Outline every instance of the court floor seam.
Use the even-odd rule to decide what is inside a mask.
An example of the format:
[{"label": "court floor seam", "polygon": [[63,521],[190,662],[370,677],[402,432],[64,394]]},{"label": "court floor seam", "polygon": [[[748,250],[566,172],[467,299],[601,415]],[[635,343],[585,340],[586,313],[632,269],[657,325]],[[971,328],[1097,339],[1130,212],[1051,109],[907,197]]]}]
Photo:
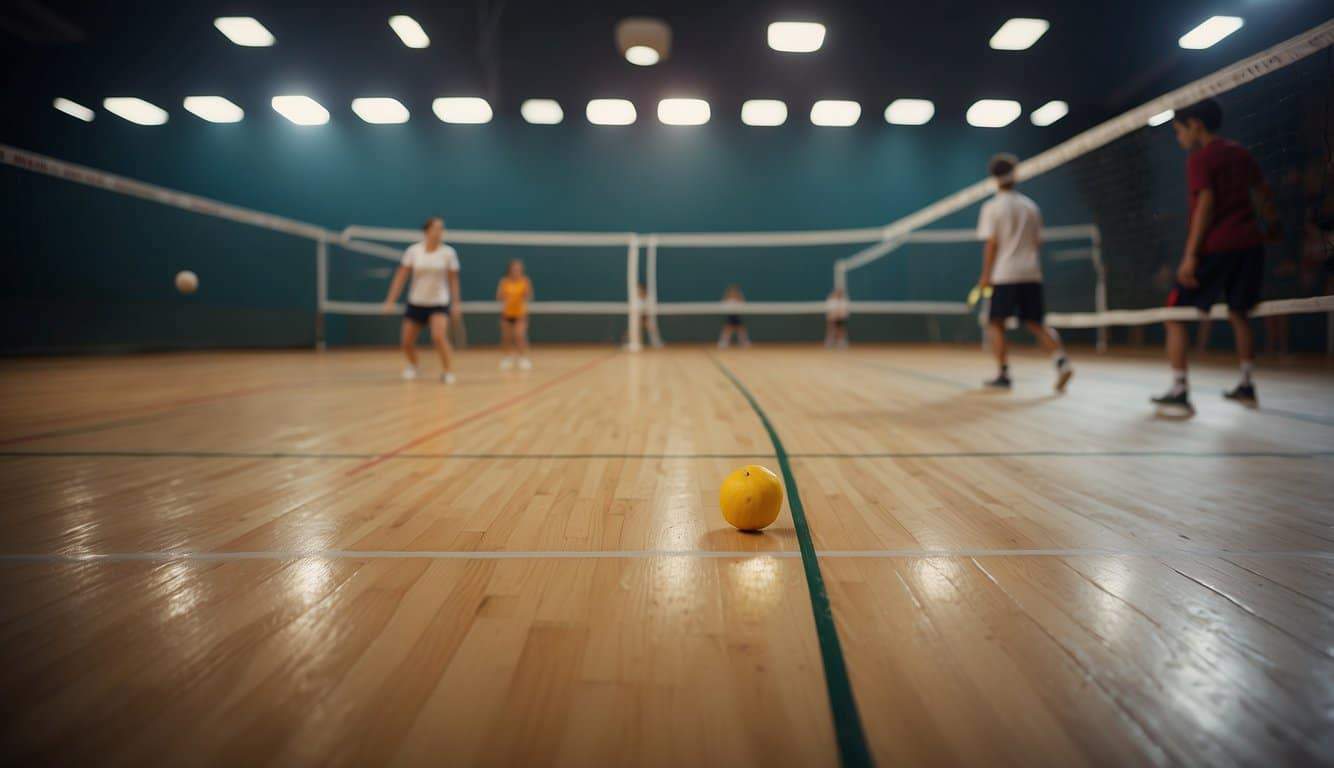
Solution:
[{"label": "court floor seam", "polygon": [[[374,453],[328,452],[139,450],[114,450],[0,451],[0,458],[133,458],[359,460],[383,458],[390,460],[583,460],[610,459],[671,460],[724,459],[777,459],[776,454],[748,452],[727,453],[400,453],[390,456]],[[1334,458],[1334,450],[1312,450],[1294,451],[992,451],[918,452],[788,452],[787,457],[794,460],[827,459],[934,459],[967,458],[1254,458],[1299,459]]]},{"label": "court floor seam", "polygon": [[773,446],[787,492],[788,502],[799,547],[799,554],[808,589],[835,731],[841,765],[846,766],[870,766],[874,764],[864,732],[833,615],[832,606],[820,567],[794,474],[784,447],[773,425],[756,398],[734,373],[717,357],[709,355],[710,359],[750,405],[767,433]]}]

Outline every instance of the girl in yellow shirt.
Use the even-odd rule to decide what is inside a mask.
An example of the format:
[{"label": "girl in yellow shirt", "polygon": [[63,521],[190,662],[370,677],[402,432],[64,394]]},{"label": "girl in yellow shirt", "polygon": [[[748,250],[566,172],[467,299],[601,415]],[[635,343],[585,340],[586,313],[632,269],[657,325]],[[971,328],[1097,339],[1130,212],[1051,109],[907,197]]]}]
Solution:
[{"label": "girl in yellow shirt", "polygon": [[516,354],[519,369],[530,370],[532,366],[528,356],[528,302],[533,298],[533,287],[531,281],[525,273],[523,263],[520,259],[512,259],[509,263],[506,274],[500,280],[497,287],[496,300],[501,303],[501,314],[500,319],[502,348],[505,354],[500,363],[502,371],[514,367]]}]

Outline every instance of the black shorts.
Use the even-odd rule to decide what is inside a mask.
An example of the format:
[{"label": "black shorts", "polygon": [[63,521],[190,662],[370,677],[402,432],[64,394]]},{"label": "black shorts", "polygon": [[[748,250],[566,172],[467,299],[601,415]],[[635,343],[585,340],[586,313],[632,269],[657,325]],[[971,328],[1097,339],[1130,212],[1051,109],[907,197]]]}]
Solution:
[{"label": "black shorts", "polygon": [[1264,250],[1259,246],[1247,249],[1201,254],[1196,272],[1197,287],[1192,288],[1183,286],[1177,283],[1168,297],[1167,307],[1193,306],[1207,312],[1220,299],[1225,300],[1230,311],[1247,313],[1259,303],[1263,286]]},{"label": "black shorts", "polygon": [[512,325],[516,324],[521,320],[525,318],[521,316],[502,316],[502,320],[506,323]]},{"label": "black shorts", "polygon": [[728,315],[725,320],[726,326],[742,327],[743,325],[742,317],[739,315]]},{"label": "black shorts", "polygon": [[832,319],[832,324],[837,328],[842,328],[846,327],[848,321],[844,318]]},{"label": "black shorts", "polygon": [[1043,286],[1039,281],[1019,283],[994,285],[989,307],[989,319],[993,321],[1003,320],[1016,315],[1021,321],[1043,322],[1045,314]]},{"label": "black shorts", "polygon": [[409,303],[406,308],[404,314],[405,318],[415,323],[422,325],[428,325],[431,315],[439,313],[449,315],[450,305],[432,305],[428,306],[414,305]]}]

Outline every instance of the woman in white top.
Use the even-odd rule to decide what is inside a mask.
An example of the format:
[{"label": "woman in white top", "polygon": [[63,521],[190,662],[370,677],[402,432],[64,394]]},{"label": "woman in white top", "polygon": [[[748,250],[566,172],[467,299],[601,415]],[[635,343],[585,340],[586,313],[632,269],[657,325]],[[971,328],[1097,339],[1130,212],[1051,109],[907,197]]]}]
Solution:
[{"label": "woman in white top", "polygon": [[450,385],[456,380],[451,370],[451,349],[447,333],[449,319],[458,319],[460,311],[457,300],[461,295],[459,285],[459,259],[455,249],[443,243],[444,223],[440,217],[432,217],[423,225],[424,239],[406,249],[400,266],[394,276],[385,301],[386,313],[391,312],[409,277],[411,281],[401,332],[401,346],[408,363],[403,372],[403,379],[415,379],[418,374],[418,359],[415,345],[423,326],[429,325],[433,343],[442,363],[442,381]]}]

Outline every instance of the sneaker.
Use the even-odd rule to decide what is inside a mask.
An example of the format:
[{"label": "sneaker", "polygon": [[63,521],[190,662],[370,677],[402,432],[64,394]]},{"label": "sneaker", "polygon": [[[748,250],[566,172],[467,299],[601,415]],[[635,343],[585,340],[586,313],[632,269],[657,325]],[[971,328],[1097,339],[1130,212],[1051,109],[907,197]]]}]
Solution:
[{"label": "sneaker", "polygon": [[1170,416],[1185,417],[1194,416],[1195,410],[1189,399],[1188,390],[1174,394],[1170,392],[1160,396],[1151,398],[1151,402],[1155,404],[1160,414]]},{"label": "sneaker", "polygon": [[525,357],[521,357],[518,362],[518,366],[520,370],[531,370],[533,366],[530,360]]},{"label": "sneaker", "polygon": [[404,368],[401,375],[403,380],[415,380],[418,376],[418,371],[417,367],[409,365]]},{"label": "sneaker", "polygon": [[1238,403],[1251,408],[1258,407],[1258,398],[1253,384],[1238,384],[1233,390],[1223,392],[1224,398]]},{"label": "sneaker", "polygon": [[452,385],[456,383],[456,378],[454,374],[450,372],[446,372],[442,374],[441,379],[442,382],[447,385]]},{"label": "sneaker", "polygon": [[1012,385],[1011,379],[1005,375],[998,375],[995,379],[989,380],[984,382],[983,386],[990,389],[1003,390],[1009,390]]},{"label": "sneaker", "polygon": [[500,370],[509,370],[513,367],[514,363],[513,359],[510,357],[504,357],[500,362],[499,366]]},{"label": "sneaker", "polygon": [[1072,366],[1067,365],[1057,369],[1057,377],[1054,386],[1055,391],[1059,393],[1064,393],[1069,380],[1072,378],[1074,371]]}]

